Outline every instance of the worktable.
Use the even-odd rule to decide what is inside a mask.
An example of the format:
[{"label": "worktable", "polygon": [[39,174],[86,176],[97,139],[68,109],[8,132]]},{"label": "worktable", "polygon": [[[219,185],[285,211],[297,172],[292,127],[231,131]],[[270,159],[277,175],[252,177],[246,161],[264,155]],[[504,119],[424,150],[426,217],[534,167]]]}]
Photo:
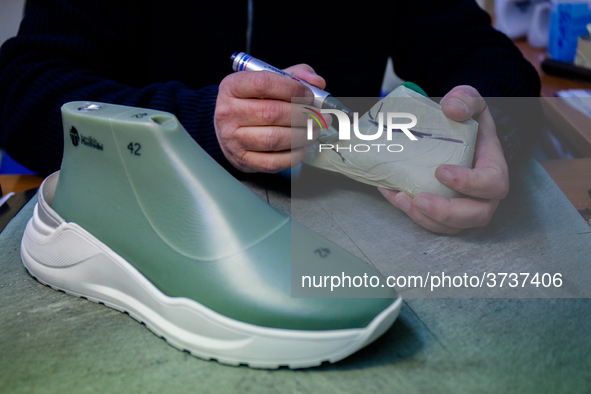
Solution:
[{"label": "worktable", "polygon": [[[591,383],[591,282],[591,229],[576,211],[591,206],[584,181],[591,166],[590,159],[536,161],[528,157],[511,174],[511,190],[488,227],[466,231],[457,237],[438,236],[422,229],[388,203],[375,188],[325,173],[312,190],[294,187],[283,178],[253,175],[240,178],[260,198],[379,269],[385,275],[423,274],[427,271],[452,273],[503,272],[561,272],[576,298],[545,288],[518,290],[513,293],[486,291],[474,293],[438,292],[431,294],[401,288],[404,304],[398,319],[389,331],[373,344],[340,362],[303,370],[255,370],[244,367],[230,367],[198,359],[177,350],[126,315],[100,305],[47,288],[29,276],[20,262],[20,239],[37,200],[35,196],[8,225],[0,235],[0,392],[78,393],[93,392],[233,392],[276,393],[320,392],[329,393],[392,392],[423,393],[590,393]],[[0,176],[4,192],[17,192],[38,186],[42,178],[31,176]],[[543,74],[544,94],[547,98],[570,82]],[[572,121],[566,137],[584,147],[585,137]],[[540,51],[530,51],[528,59],[539,57]]]},{"label": "worktable", "polygon": [[[591,300],[587,298],[551,298],[551,289],[539,289],[532,293],[517,291],[514,298],[452,298],[414,297],[411,291],[403,291],[404,303],[398,320],[385,335],[366,348],[340,362],[303,370],[256,370],[203,361],[175,349],[128,316],[106,307],[52,290],[31,278],[21,264],[19,253],[21,236],[35,204],[34,197],[0,234],[0,392],[80,393],[91,392],[220,392],[287,393],[311,392],[334,393],[388,392],[425,393],[588,393],[591,386]],[[393,207],[373,188],[327,173],[315,189],[289,196],[290,184],[280,178],[264,176],[245,177],[242,181],[264,200],[378,268],[385,274],[430,271],[507,272],[517,269],[563,272],[565,281],[583,283],[582,294],[591,289],[589,269],[584,269],[591,261],[591,229],[537,162],[528,158],[512,174],[510,193],[489,225],[452,238],[426,232]],[[525,295],[539,298],[519,298]]]}]

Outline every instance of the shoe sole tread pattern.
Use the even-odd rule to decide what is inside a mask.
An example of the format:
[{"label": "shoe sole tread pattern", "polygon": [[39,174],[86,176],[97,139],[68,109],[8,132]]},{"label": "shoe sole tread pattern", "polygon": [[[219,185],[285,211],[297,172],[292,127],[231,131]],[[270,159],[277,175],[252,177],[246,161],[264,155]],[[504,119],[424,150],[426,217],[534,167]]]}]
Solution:
[{"label": "shoe sole tread pattern", "polygon": [[[204,360],[215,360],[222,364],[234,366],[246,365],[252,368],[273,369],[285,366],[291,369],[314,367],[326,361],[333,363],[346,357],[374,341],[390,327],[398,315],[402,303],[400,298],[372,320],[365,328],[318,331],[292,330],[263,327],[241,322],[219,314],[190,299],[165,295],[153,285],[129,263],[75,223],[63,222],[53,228],[39,218],[39,203],[44,204],[41,210],[52,212],[50,207],[41,198],[26,228],[21,245],[21,258],[29,274],[43,284],[71,295],[99,303],[129,315],[172,346]],[[50,259],[53,266],[45,264],[43,256],[64,236],[68,237],[69,247],[93,252],[81,253],[84,259],[66,266],[55,264],[55,258]]]}]

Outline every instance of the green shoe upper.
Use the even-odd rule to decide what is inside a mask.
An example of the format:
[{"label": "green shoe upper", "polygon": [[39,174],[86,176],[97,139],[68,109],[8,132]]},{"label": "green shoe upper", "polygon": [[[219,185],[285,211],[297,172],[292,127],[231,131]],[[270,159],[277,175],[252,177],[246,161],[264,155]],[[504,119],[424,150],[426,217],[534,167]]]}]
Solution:
[{"label": "green shoe upper", "polygon": [[[229,174],[196,144],[173,115],[164,112],[101,103],[71,102],[62,107],[65,138],[63,162],[52,206],[55,211],[66,220],[80,225],[124,258],[167,296],[190,298],[225,316],[256,325],[278,328],[317,330],[364,327],[396,298],[395,290],[390,290],[391,298],[320,299],[291,297],[291,259],[303,259],[306,263],[331,264],[349,275],[381,275],[360,260],[284,216],[265,203]],[[315,251],[318,247],[329,247],[336,252],[328,259],[321,259]]]}]

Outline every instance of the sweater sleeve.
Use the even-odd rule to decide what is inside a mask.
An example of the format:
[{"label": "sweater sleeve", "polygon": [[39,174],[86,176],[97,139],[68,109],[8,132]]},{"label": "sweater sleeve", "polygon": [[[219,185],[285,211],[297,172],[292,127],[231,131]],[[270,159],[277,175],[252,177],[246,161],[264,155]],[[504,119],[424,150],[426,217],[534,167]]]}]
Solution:
[{"label": "sweater sleeve", "polygon": [[172,81],[145,85],[133,83],[134,78],[123,71],[122,62],[133,62],[137,53],[128,49],[134,47],[133,37],[127,33],[134,27],[133,18],[126,12],[114,13],[110,10],[125,8],[107,1],[70,2],[63,0],[50,1],[29,1],[18,35],[5,43],[0,50],[0,116],[3,120],[0,124],[1,145],[15,160],[40,174],[45,175],[59,169],[63,150],[63,135],[60,108],[66,102],[80,100],[105,102],[156,109],[173,113],[193,138],[216,160],[227,165],[216,138],[213,120],[218,88],[216,84],[198,89],[190,89],[180,82]]},{"label": "sweater sleeve", "polygon": [[538,137],[539,129],[535,124],[540,118],[541,107],[538,99],[532,98],[540,95],[540,82],[538,74],[509,38],[492,27],[490,17],[472,0],[450,0],[446,1],[400,1],[397,13],[403,21],[395,26],[394,39],[391,51],[397,74],[404,79],[419,83],[431,97],[441,97],[457,85],[469,85],[475,87],[487,101],[497,125],[497,131],[508,162]]}]

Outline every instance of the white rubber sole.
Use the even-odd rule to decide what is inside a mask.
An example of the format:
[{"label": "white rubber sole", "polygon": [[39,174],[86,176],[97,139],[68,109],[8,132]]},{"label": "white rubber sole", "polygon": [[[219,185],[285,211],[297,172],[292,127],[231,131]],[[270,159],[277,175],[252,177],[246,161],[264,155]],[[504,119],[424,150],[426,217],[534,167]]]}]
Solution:
[{"label": "white rubber sole", "polygon": [[21,258],[27,271],[40,282],[57,290],[103,304],[119,311],[128,313],[134,319],[145,324],[152,332],[161,337],[174,347],[206,360],[214,359],[223,364],[273,369],[283,366],[295,369],[316,366],[325,361],[336,362],[348,356],[372,342],[380,336],[393,324],[399,313],[402,302],[400,298],[377,316],[365,328],[313,331],[268,328],[238,321],[219,314],[191,299],[166,296],[129,263],[96,238],[76,224],[63,221],[45,200],[50,200],[57,177],[57,173],[46,180],[40,189],[38,202],[33,215],[26,228],[21,245]]}]

